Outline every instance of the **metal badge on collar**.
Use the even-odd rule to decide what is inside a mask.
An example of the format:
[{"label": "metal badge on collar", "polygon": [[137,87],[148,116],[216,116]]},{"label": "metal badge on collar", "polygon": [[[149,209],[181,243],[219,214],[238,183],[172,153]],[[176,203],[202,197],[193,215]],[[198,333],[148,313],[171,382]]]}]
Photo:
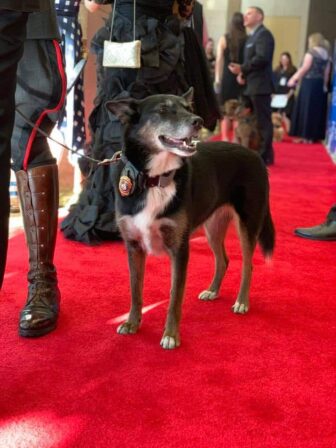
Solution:
[{"label": "metal badge on collar", "polygon": [[124,175],[120,177],[119,182],[119,191],[121,195],[121,196],[125,197],[129,196],[132,193],[133,189],[133,183],[131,178],[127,176]]}]

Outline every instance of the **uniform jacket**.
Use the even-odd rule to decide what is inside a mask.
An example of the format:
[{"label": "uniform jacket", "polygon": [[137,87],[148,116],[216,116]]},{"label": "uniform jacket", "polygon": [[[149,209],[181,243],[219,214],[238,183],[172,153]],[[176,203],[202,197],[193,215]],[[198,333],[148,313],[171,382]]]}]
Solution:
[{"label": "uniform jacket", "polygon": [[44,11],[49,9],[50,7],[49,2],[48,2],[44,0],[1,0],[0,3],[0,9],[4,9],[20,11],[29,12],[40,11]]},{"label": "uniform jacket", "polygon": [[244,93],[248,95],[261,95],[270,94],[274,91],[272,71],[272,63],[274,48],[274,38],[270,31],[262,25],[256,29],[256,31],[246,40],[244,52],[244,62],[241,67],[242,72],[246,81],[247,87]]}]

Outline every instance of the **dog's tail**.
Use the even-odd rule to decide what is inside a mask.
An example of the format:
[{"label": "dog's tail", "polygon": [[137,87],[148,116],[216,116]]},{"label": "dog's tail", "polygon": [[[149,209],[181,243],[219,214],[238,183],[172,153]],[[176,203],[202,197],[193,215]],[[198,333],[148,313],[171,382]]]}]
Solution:
[{"label": "dog's tail", "polygon": [[265,216],[264,220],[258,240],[261,247],[263,253],[265,257],[270,258],[274,250],[275,244],[275,230],[270,211],[268,206]]}]

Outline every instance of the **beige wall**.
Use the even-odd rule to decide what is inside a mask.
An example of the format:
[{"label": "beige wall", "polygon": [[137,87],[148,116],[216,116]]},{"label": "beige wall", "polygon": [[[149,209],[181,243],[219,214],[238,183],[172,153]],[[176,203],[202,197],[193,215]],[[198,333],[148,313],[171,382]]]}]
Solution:
[{"label": "beige wall", "polygon": [[220,36],[226,32],[228,15],[229,15],[229,0],[201,0],[200,2],[203,6],[203,12],[205,19],[207,27],[208,32],[208,36],[213,38],[217,42]]}]

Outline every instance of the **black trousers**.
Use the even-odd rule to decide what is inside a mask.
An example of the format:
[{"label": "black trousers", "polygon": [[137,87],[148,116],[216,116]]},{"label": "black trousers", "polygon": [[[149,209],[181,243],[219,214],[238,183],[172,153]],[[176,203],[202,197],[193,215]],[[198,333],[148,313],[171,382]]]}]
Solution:
[{"label": "black trousers", "polygon": [[2,284],[6,260],[8,239],[9,203],[10,158],[11,154],[10,144],[14,121],[16,77],[17,66],[23,52],[23,44],[25,39],[26,31],[27,13],[0,9],[0,289]]},{"label": "black trousers", "polygon": [[266,164],[273,164],[274,162],[273,135],[273,131],[271,103],[271,95],[251,95],[250,98],[252,102],[254,111],[258,124],[262,139],[261,145],[261,149],[260,154]]},{"label": "black trousers", "polygon": [[329,211],[327,217],[327,221],[336,221],[336,204],[334,204]]}]

